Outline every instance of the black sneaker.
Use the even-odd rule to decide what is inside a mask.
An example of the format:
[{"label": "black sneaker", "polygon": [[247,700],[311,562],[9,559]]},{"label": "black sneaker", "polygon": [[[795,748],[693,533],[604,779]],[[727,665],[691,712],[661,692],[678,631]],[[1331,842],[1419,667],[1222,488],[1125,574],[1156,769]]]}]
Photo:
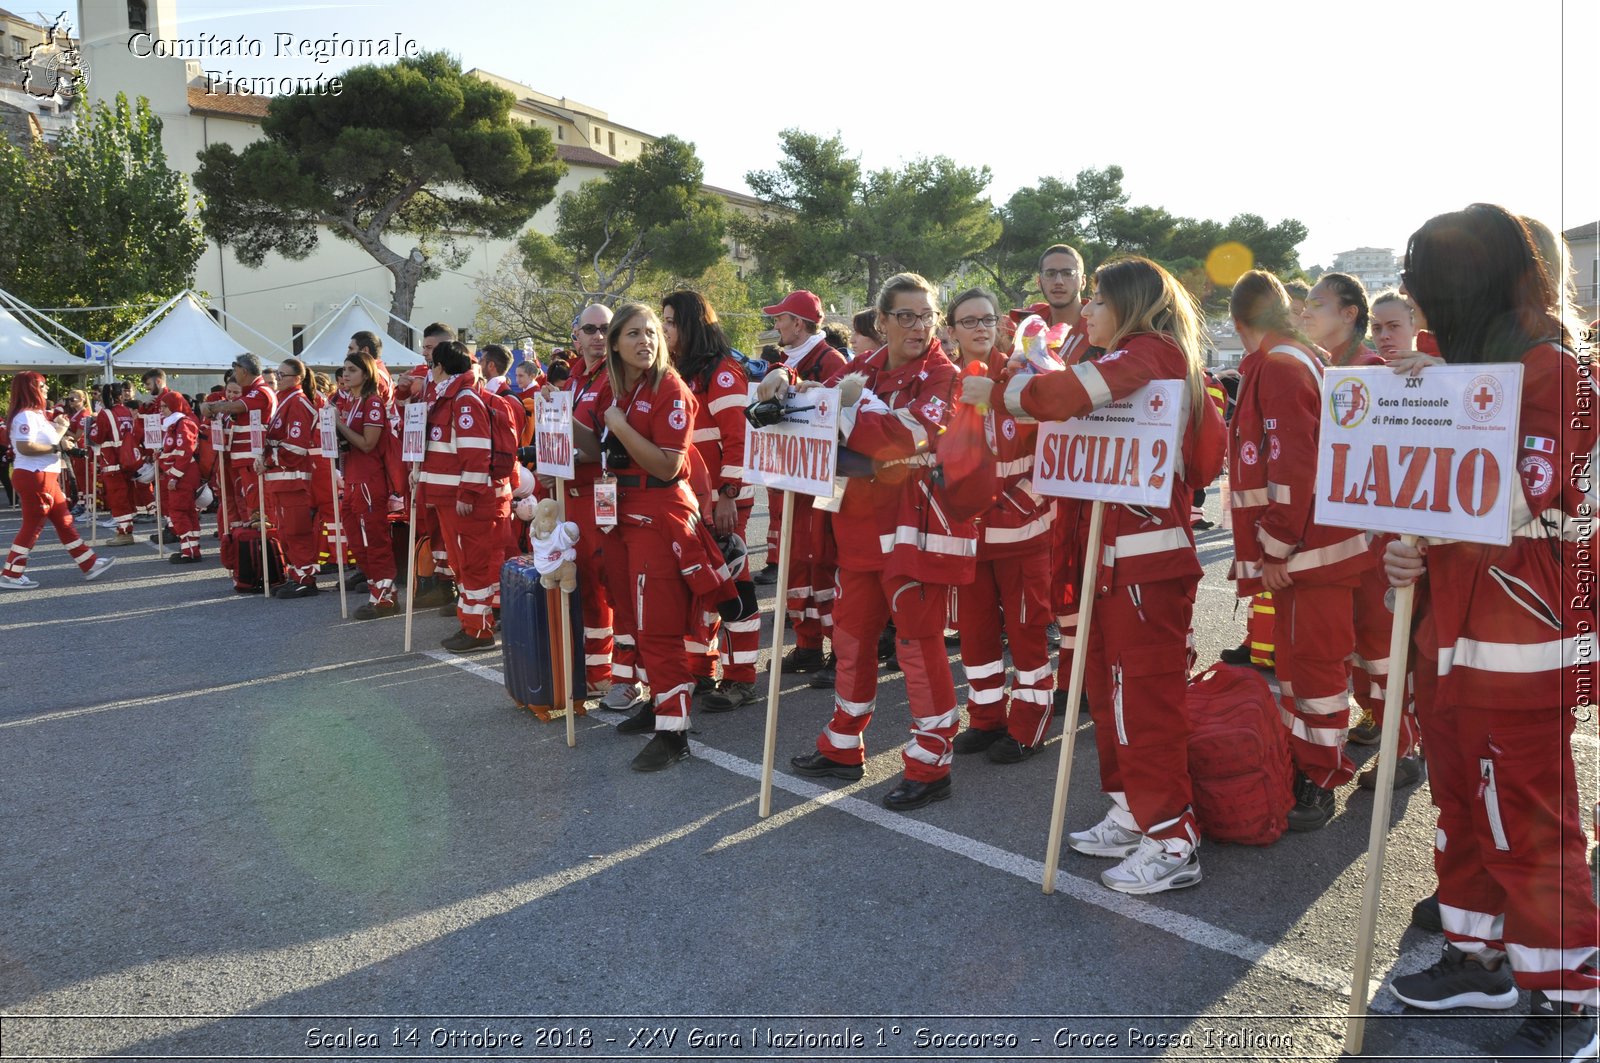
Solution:
[{"label": "black sneaker", "polygon": [[823,664],[813,676],[809,683],[810,688],[832,690],[836,688],[836,657],[830,652]]},{"label": "black sneaker", "polygon": [[644,702],[633,715],[616,727],[617,734],[641,734],[655,731],[655,716],[652,705],[648,702]]},{"label": "black sneaker", "polygon": [[1299,831],[1308,831],[1320,829],[1328,823],[1334,815],[1335,797],[1333,790],[1321,788],[1304,775],[1297,773],[1294,789],[1296,804],[1287,814],[1287,829]]},{"label": "black sneaker", "polygon": [[362,621],[381,618],[396,615],[399,611],[398,606],[392,602],[375,604],[368,602],[355,609],[351,615],[353,619]]},{"label": "black sneaker", "polygon": [[1594,1013],[1587,1008],[1549,1000],[1542,991],[1533,991],[1529,1016],[1513,1036],[1496,1050],[1496,1058],[1501,1061],[1534,1058],[1566,1061],[1595,1060],[1600,1049],[1600,1040]]},{"label": "black sneaker", "polygon": [[[1392,789],[1397,791],[1418,784],[1426,774],[1421,756],[1414,754],[1399,759],[1396,763]],[[1357,783],[1360,788],[1366,790],[1376,790],[1378,765],[1375,757],[1373,764],[1360,774]]]},{"label": "black sneaker", "polygon": [[1390,985],[1391,994],[1407,1004],[1425,1010],[1446,1010],[1459,1007],[1472,1007],[1499,1010],[1515,1007],[1519,995],[1509,963],[1503,961],[1492,970],[1482,965],[1477,955],[1464,952],[1452,944],[1446,944],[1440,960],[1425,970],[1393,979]]},{"label": "black sneaker", "polygon": [[952,752],[958,755],[977,753],[987,750],[1001,739],[1007,736],[1006,728],[982,729],[968,727],[952,740]]},{"label": "black sneaker", "polygon": [[1411,918],[1411,925],[1430,932],[1436,933],[1443,932],[1442,919],[1437,891],[1419,901],[1413,907]]},{"label": "black sneaker", "polygon": [[701,709],[708,713],[724,713],[760,701],[761,697],[755,684],[749,683],[724,681],[714,690],[706,694],[701,702]]},{"label": "black sneaker", "polygon": [[347,591],[355,593],[362,593],[367,591],[367,581],[365,576],[358,570],[347,574],[345,585]]},{"label": "black sneaker", "polygon": [[1003,764],[1019,763],[1029,758],[1038,750],[1038,746],[1024,746],[1013,736],[1007,734],[987,748],[986,755],[987,759],[994,763]]},{"label": "black sneaker", "polygon": [[1363,710],[1359,720],[1348,732],[1348,741],[1355,744],[1365,746],[1377,745],[1381,740],[1381,727],[1370,712]]},{"label": "black sneaker", "polygon": [[849,765],[830,759],[818,750],[801,756],[792,757],[790,763],[793,770],[799,775],[816,778],[823,777],[831,777],[849,781],[859,781],[864,775],[864,767],[860,765]]},{"label": "black sneaker", "polygon": [[1223,663],[1233,665],[1251,665],[1251,651],[1248,641],[1235,648],[1223,650],[1219,654],[1219,660]]},{"label": "black sneaker", "polygon": [[754,583],[763,586],[770,586],[776,584],[778,577],[778,566],[774,563],[766,566],[752,577]]},{"label": "black sneaker", "polygon": [[1211,530],[1216,527],[1215,523],[1203,518],[1192,521],[1192,529],[1198,532],[1202,532]]},{"label": "black sneaker", "polygon": [[633,759],[630,764],[632,770],[643,772],[653,772],[662,770],[688,757],[690,753],[687,733],[679,731],[658,731],[647,745]]},{"label": "black sneaker", "polygon": [[459,630],[454,634],[440,641],[441,647],[456,653],[480,651],[494,648],[497,644],[496,639],[492,634],[481,638],[472,636],[464,630]]},{"label": "black sneaker", "polygon": [[801,674],[813,672],[823,667],[825,660],[823,652],[820,648],[797,647],[782,659],[781,669],[784,674]]}]

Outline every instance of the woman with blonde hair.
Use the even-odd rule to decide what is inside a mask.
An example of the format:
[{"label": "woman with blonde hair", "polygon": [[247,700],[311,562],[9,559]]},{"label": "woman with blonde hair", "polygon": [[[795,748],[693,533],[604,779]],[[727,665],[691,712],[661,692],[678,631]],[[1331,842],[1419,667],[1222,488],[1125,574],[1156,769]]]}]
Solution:
[{"label": "woman with blonde hair", "polygon": [[[1106,505],[1093,622],[1078,649],[1087,653],[1086,678],[1101,767],[1101,782],[1113,805],[1101,823],[1070,835],[1070,846],[1083,854],[1121,860],[1100,877],[1105,886],[1123,893],[1146,894],[1195,885],[1202,879],[1198,858],[1199,832],[1191,802],[1185,699],[1189,663],[1188,636],[1196,590],[1201,574],[1189,517],[1193,490],[1185,463],[1178,464],[1163,506]],[[1194,456],[1202,418],[1220,417],[1205,389],[1202,319],[1194,299],[1164,268],[1144,258],[1129,257],[1102,264],[1095,272],[1093,294],[1082,310],[1089,344],[1106,352],[1052,374],[1014,374],[1004,388],[1004,407],[1021,422],[1066,419],[1085,415],[1156,380],[1183,380],[1180,428],[1185,462]],[[995,383],[977,376],[964,379],[962,402],[988,403]],[[1061,518],[1078,524],[1076,542],[1083,543],[1090,505],[1069,502]]]}]

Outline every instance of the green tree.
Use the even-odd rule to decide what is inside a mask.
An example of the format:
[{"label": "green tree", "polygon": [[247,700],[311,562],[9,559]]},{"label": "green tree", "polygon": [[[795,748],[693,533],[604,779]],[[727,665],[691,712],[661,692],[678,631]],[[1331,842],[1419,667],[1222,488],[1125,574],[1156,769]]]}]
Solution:
[{"label": "green tree", "polygon": [[581,307],[596,301],[615,307],[645,278],[658,286],[662,275],[699,276],[723,257],[726,222],[721,199],[703,187],[703,166],[690,143],[667,135],[644,149],[638,158],[620,164],[605,177],[561,196],[554,235],[528,231],[518,242],[519,260],[496,275],[532,290],[516,296],[526,305],[529,334],[555,343],[570,339],[569,324]]},{"label": "green tree", "polygon": [[[125,308],[62,315],[67,326],[92,339],[111,339],[135,324],[152,305],[193,284],[195,266],[204,249],[204,236],[191,211],[191,195],[183,175],[168,166],[161,140],[161,122],[142,97],[133,105],[120,93],[110,106],[103,102],[81,114],[77,123],[52,145],[36,141],[28,152],[0,138],[0,234],[0,285],[38,307],[108,306]],[[70,348],[69,337],[54,337]]]},{"label": "green tree", "polygon": [[858,161],[849,157],[838,135],[826,138],[789,128],[779,135],[783,156],[776,169],[749,173],[746,182],[768,208],[759,218],[739,220],[734,232],[750,245],[768,279],[787,278],[793,285],[809,287],[831,281],[870,298],[888,274],[911,269],[937,281],[996,241],[1001,229],[984,194],[991,177],[988,167],[960,167],[947,157],[917,158],[898,169],[884,169],[863,174]]},{"label": "green tree", "polygon": [[[196,184],[207,199],[202,216],[208,235],[233,248],[241,263],[259,267],[273,250],[291,259],[305,259],[317,246],[323,230],[359,246],[394,275],[393,315],[409,317],[419,282],[464,262],[475,237],[511,238],[550,199],[563,172],[548,130],[510,119],[514,94],[462,72],[458,61],[440,51],[382,66],[364,65],[341,75],[345,90],[339,95],[292,95],[273,98],[262,126],[264,137],[237,154],[229,144],[215,144],[201,152]],[[400,234],[415,237],[419,245],[404,253],[393,244]],[[391,321],[390,333],[400,340],[403,327]]]}]

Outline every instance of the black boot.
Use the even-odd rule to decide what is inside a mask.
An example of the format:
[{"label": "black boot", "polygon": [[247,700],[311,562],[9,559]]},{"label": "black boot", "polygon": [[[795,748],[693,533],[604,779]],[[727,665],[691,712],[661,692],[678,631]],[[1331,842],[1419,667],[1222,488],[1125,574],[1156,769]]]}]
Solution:
[{"label": "black boot", "polygon": [[677,731],[658,731],[647,745],[635,757],[629,765],[633,770],[643,772],[653,772],[662,770],[690,756],[689,744],[686,733]]}]

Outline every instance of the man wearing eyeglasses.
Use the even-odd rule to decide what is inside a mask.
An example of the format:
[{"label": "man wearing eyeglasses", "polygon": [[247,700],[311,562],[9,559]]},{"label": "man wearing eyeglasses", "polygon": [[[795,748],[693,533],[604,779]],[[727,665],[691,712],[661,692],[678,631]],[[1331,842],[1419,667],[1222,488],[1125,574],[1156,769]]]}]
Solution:
[{"label": "man wearing eyeglasses", "polygon": [[[810,685],[823,690],[834,685],[834,658],[823,654],[823,639],[831,636],[836,551],[829,513],[809,506],[796,506],[791,542],[791,557],[786,608],[796,628],[796,648],[781,664],[785,673],[815,672]],[[796,381],[824,381],[840,374],[846,363],[845,356],[826,342],[822,332],[823,307],[820,298],[810,291],[799,290],[761,311],[770,318],[782,344],[783,364]],[[768,566],[754,578],[760,584],[776,583],[782,492],[769,490]]]}]

